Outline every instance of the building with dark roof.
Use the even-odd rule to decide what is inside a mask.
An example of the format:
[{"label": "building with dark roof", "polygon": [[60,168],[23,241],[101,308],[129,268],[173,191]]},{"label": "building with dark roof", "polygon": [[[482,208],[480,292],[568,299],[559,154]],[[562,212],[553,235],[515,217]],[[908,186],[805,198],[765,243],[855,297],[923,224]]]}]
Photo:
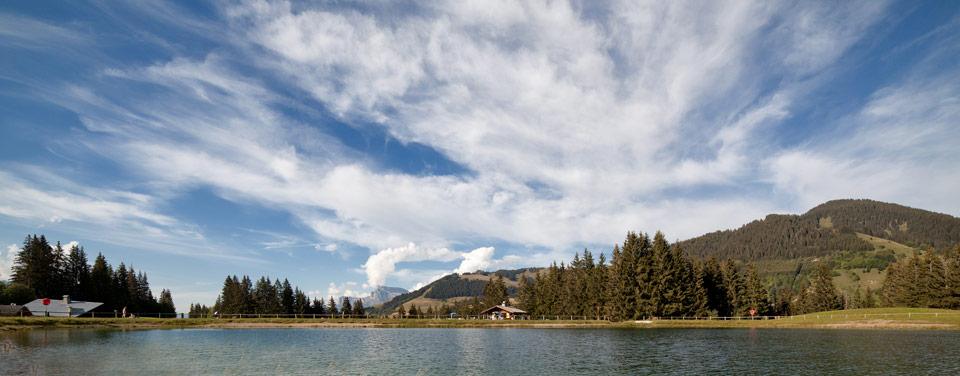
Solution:
[{"label": "building with dark roof", "polygon": [[31,313],[25,306],[13,304],[7,305],[0,305],[0,316],[31,316]]}]

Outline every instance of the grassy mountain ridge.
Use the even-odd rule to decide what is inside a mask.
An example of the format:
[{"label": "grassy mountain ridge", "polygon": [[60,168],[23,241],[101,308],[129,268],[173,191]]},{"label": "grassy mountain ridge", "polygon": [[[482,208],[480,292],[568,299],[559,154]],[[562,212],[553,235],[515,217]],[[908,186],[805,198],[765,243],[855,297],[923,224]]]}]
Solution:
[{"label": "grassy mountain ridge", "polygon": [[732,258],[742,260],[784,259],[824,256],[841,251],[873,251],[873,245],[856,234],[859,233],[890,240],[913,247],[934,247],[938,249],[945,249],[960,243],[960,218],[905,206],[869,200],[833,200],[820,205],[801,215],[772,214],[763,219],[751,222],[737,229],[712,232],[680,243],[689,254],[700,257]]},{"label": "grassy mountain ridge", "polygon": [[522,268],[511,270],[500,270],[493,272],[478,271],[473,273],[458,274],[454,273],[443,277],[417,290],[397,296],[384,304],[378,309],[382,312],[393,312],[402,304],[407,305],[411,302],[421,302],[420,308],[426,308],[426,305],[438,306],[452,301],[457,298],[478,296],[482,295],[484,287],[491,278],[498,274],[504,277],[509,295],[515,295],[518,281],[521,275],[531,277],[541,268]]}]

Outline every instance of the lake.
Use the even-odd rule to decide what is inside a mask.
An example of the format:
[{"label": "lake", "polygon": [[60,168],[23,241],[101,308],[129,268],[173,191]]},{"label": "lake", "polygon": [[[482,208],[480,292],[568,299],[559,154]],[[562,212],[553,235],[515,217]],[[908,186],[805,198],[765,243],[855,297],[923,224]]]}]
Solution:
[{"label": "lake", "polygon": [[261,374],[387,374],[391,375],[514,374],[584,375],[595,374],[808,374],[960,374],[960,331],[795,330],[700,329],[358,329],[191,329],[135,330],[56,329],[0,332],[0,374]]}]

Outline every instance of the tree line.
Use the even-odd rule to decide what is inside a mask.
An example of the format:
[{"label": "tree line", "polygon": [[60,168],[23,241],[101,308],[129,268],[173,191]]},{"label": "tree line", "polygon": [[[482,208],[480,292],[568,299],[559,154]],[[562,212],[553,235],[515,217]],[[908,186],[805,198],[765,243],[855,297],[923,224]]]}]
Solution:
[{"label": "tree line", "polygon": [[887,266],[887,275],[882,288],[882,297],[884,305],[895,306],[944,308],[960,309],[960,247],[956,247],[953,251],[939,254],[931,249],[912,257],[901,259]]},{"label": "tree line", "polygon": [[657,232],[652,239],[648,235],[630,232],[623,243],[614,246],[609,265],[603,252],[597,260],[589,250],[575,254],[569,265],[555,263],[532,278],[521,277],[517,299],[520,307],[534,316],[580,316],[611,319],[616,321],[655,317],[747,316],[752,312],[756,315],[786,315],[791,311],[824,310],[834,309],[843,304],[839,293],[833,285],[831,271],[823,264],[811,281],[810,287],[792,298],[793,304],[777,304],[778,299],[771,295],[754,266],[749,263],[741,266],[732,260],[720,261],[713,257],[702,261],[688,256],[679,244],[670,244],[661,232]]},{"label": "tree line", "polygon": [[262,277],[254,283],[250,277],[245,275],[239,278],[234,275],[226,277],[220,293],[213,307],[209,307],[199,304],[191,304],[190,311],[190,317],[210,316],[217,314],[300,314],[364,316],[366,312],[362,299],[357,299],[353,301],[348,297],[342,297],[339,301],[339,308],[337,302],[332,295],[325,303],[322,297],[309,298],[299,287],[293,287],[286,278],[281,282],[279,278],[273,281],[268,277]]},{"label": "tree line", "polygon": [[24,304],[36,298],[58,298],[63,295],[70,295],[72,300],[102,302],[103,306],[97,307],[97,311],[120,311],[125,308],[132,313],[167,313],[172,314],[176,312],[170,290],[162,289],[158,300],[152,293],[146,273],[136,271],[133,266],[127,267],[122,261],[115,270],[102,254],[98,254],[92,266],[89,265],[87,255],[83,247],[75,245],[65,250],[59,242],[52,246],[43,235],[34,235],[25,238],[22,248],[15,257],[12,272],[11,283],[2,285],[4,292],[0,296],[13,297],[0,303]]}]

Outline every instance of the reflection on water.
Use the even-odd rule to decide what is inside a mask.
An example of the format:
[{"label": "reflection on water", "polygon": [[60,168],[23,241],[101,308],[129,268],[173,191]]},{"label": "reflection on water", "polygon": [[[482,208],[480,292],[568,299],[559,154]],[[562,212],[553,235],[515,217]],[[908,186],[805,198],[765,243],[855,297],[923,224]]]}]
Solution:
[{"label": "reflection on water", "polygon": [[960,358],[951,352],[960,347],[960,332],[937,331],[750,330],[733,330],[477,329],[198,329],[126,331],[116,330],[58,329],[0,332],[0,374],[102,374],[106,373],[195,374],[493,374],[497,373],[566,375],[659,373],[674,374],[732,373],[773,374],[960,374]]}]

